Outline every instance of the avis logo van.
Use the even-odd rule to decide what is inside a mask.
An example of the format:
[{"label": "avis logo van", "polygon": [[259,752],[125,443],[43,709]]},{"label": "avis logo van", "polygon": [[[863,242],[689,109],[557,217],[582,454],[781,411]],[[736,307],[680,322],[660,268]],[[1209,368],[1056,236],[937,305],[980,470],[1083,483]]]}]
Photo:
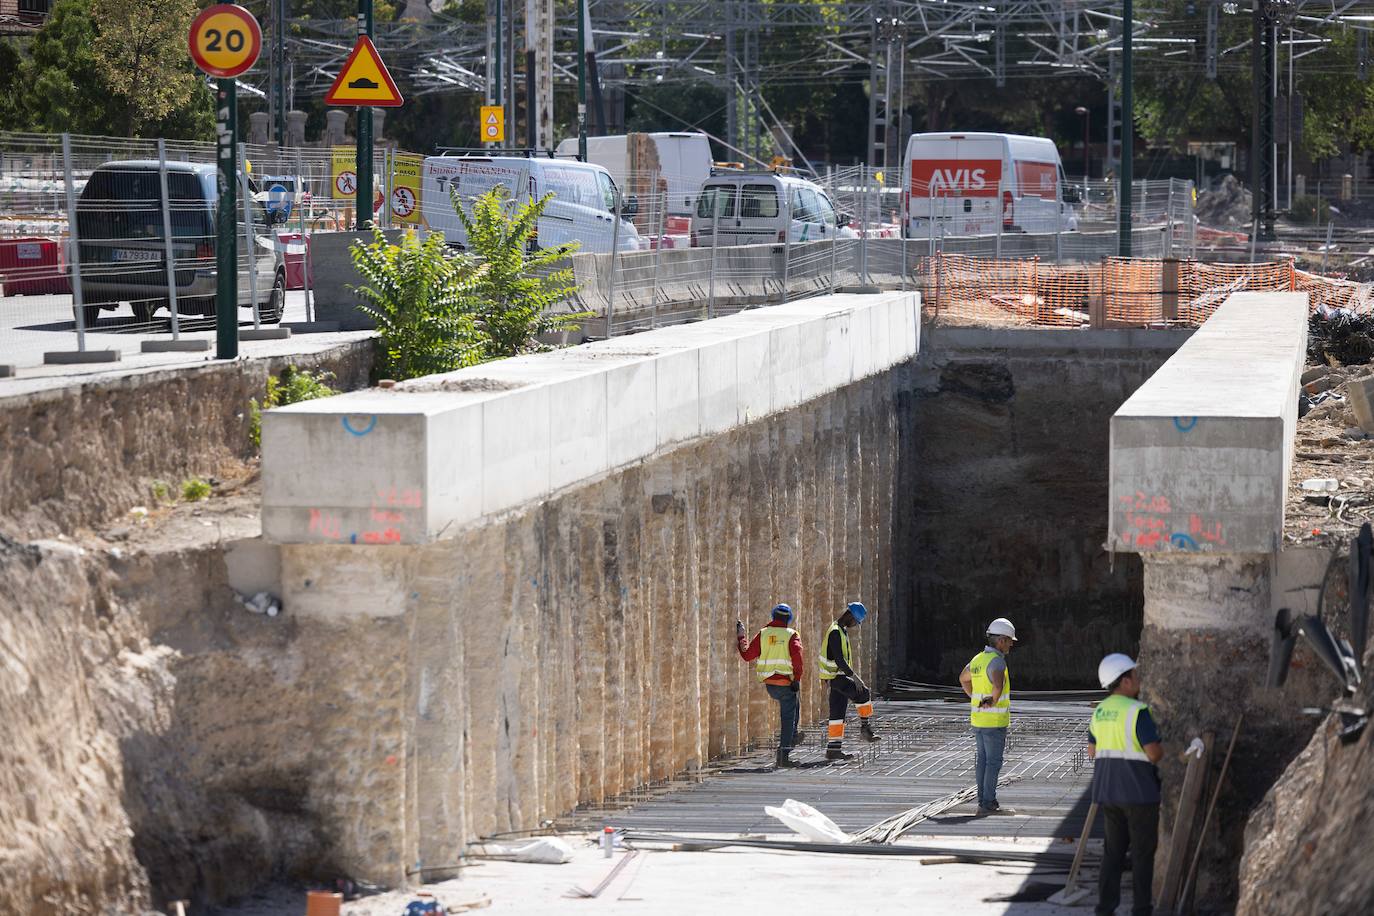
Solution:
[{"label": "avis logo van", "polygon": [[949,198],[968,197],[996,197],[1002,174],[1002,163],[998,160],[964,159],[960,160],[918,159],[911,162],[913,199],[929,196]]},{"label": "avis logo van", "polygon": [[943,169],[937,169],[932,173],[931,185],[936,191],[947,190],[981,190],[987,187],[985,169],[959,169],[955,170]]}]

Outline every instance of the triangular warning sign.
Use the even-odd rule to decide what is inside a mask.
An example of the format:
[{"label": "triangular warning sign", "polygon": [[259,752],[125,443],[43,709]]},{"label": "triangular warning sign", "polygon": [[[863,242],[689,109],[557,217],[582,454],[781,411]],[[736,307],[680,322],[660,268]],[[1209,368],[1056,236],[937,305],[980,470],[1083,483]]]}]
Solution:
[{"label": "triangular warning sign", "polygon": [[490,125],[494,125],[498,124],[498,119],[495,113],[490,113],[487,118],[486,123]]},{"label": "triangular warning sign", "polygon": [[365,35],[359,35],[356,44],[325,98],[325,104],[340,106],[398,107],[403,104],[403,98],[369,37]]}]

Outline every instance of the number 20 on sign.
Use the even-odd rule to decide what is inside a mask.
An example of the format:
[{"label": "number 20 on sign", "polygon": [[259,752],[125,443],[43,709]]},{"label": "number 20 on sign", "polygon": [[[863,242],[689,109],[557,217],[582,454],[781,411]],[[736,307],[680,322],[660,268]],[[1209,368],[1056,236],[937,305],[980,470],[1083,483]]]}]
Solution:
[{"label": "number 20 on sign", "polygon": [[217,4],[206,9],[197,16],[190,29],[189,42],[191,55],[197,67],[207,74],[222,78],[233,78],[249,70],[259,58],[262,42],[261,30],[256,20],[248,10],[234,4]]}]

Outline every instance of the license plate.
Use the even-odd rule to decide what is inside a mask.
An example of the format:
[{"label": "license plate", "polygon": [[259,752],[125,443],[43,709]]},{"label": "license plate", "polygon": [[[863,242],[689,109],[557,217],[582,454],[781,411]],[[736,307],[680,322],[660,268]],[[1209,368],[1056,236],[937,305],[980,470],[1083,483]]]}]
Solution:
[{"label": "license plate", "polygon": [[157,261],[161,259],[161,252],[147,249],[114,249],[112,254],[114,262],[142,262]]}]

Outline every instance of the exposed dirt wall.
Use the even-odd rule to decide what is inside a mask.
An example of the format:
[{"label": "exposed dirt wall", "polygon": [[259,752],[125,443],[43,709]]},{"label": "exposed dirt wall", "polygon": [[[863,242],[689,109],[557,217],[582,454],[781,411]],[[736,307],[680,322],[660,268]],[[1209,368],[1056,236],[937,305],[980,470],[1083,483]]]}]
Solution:
[{"label": "exposed dirt wall", "polygon": [[0,531],[21,538],[46,537],[104,523],[149,500],[150,482],[158,478],[176,483],[186,477],[214,475],[225,462],[246,459],[255,452],[248,438],[250,398],[262,398],[267,376],[293,363],[303,368],[333,372],[338,388],[351,389],[364,385],[371,370],[373,341],[367,340],[315,354],[286,358],[210,363],[201,368],[132,375],[0,400],[0,481]]},{"label": "exposed dirt wall", "polygon": [[1141,562],[1135,555],[1110,555],[1105,551],[1110,415],[1171,355],[1184,338],[1166,331],[1150,333],[938,328],[926,335],[909,406],[901,411],[905,439],[910,442],[909,485],[902,489],[899,515],[907,515],[915,531],[900,565],[899,606],[911,612],[895,624],[890,651],[894,673],[949,684],[983,644],[986,624],[1000,615],[1013,619],[1021,638],[1010,666],[1019,686],[1093,686],[1098,660],[1110,651],[1135,651],[1142,621]]}]

